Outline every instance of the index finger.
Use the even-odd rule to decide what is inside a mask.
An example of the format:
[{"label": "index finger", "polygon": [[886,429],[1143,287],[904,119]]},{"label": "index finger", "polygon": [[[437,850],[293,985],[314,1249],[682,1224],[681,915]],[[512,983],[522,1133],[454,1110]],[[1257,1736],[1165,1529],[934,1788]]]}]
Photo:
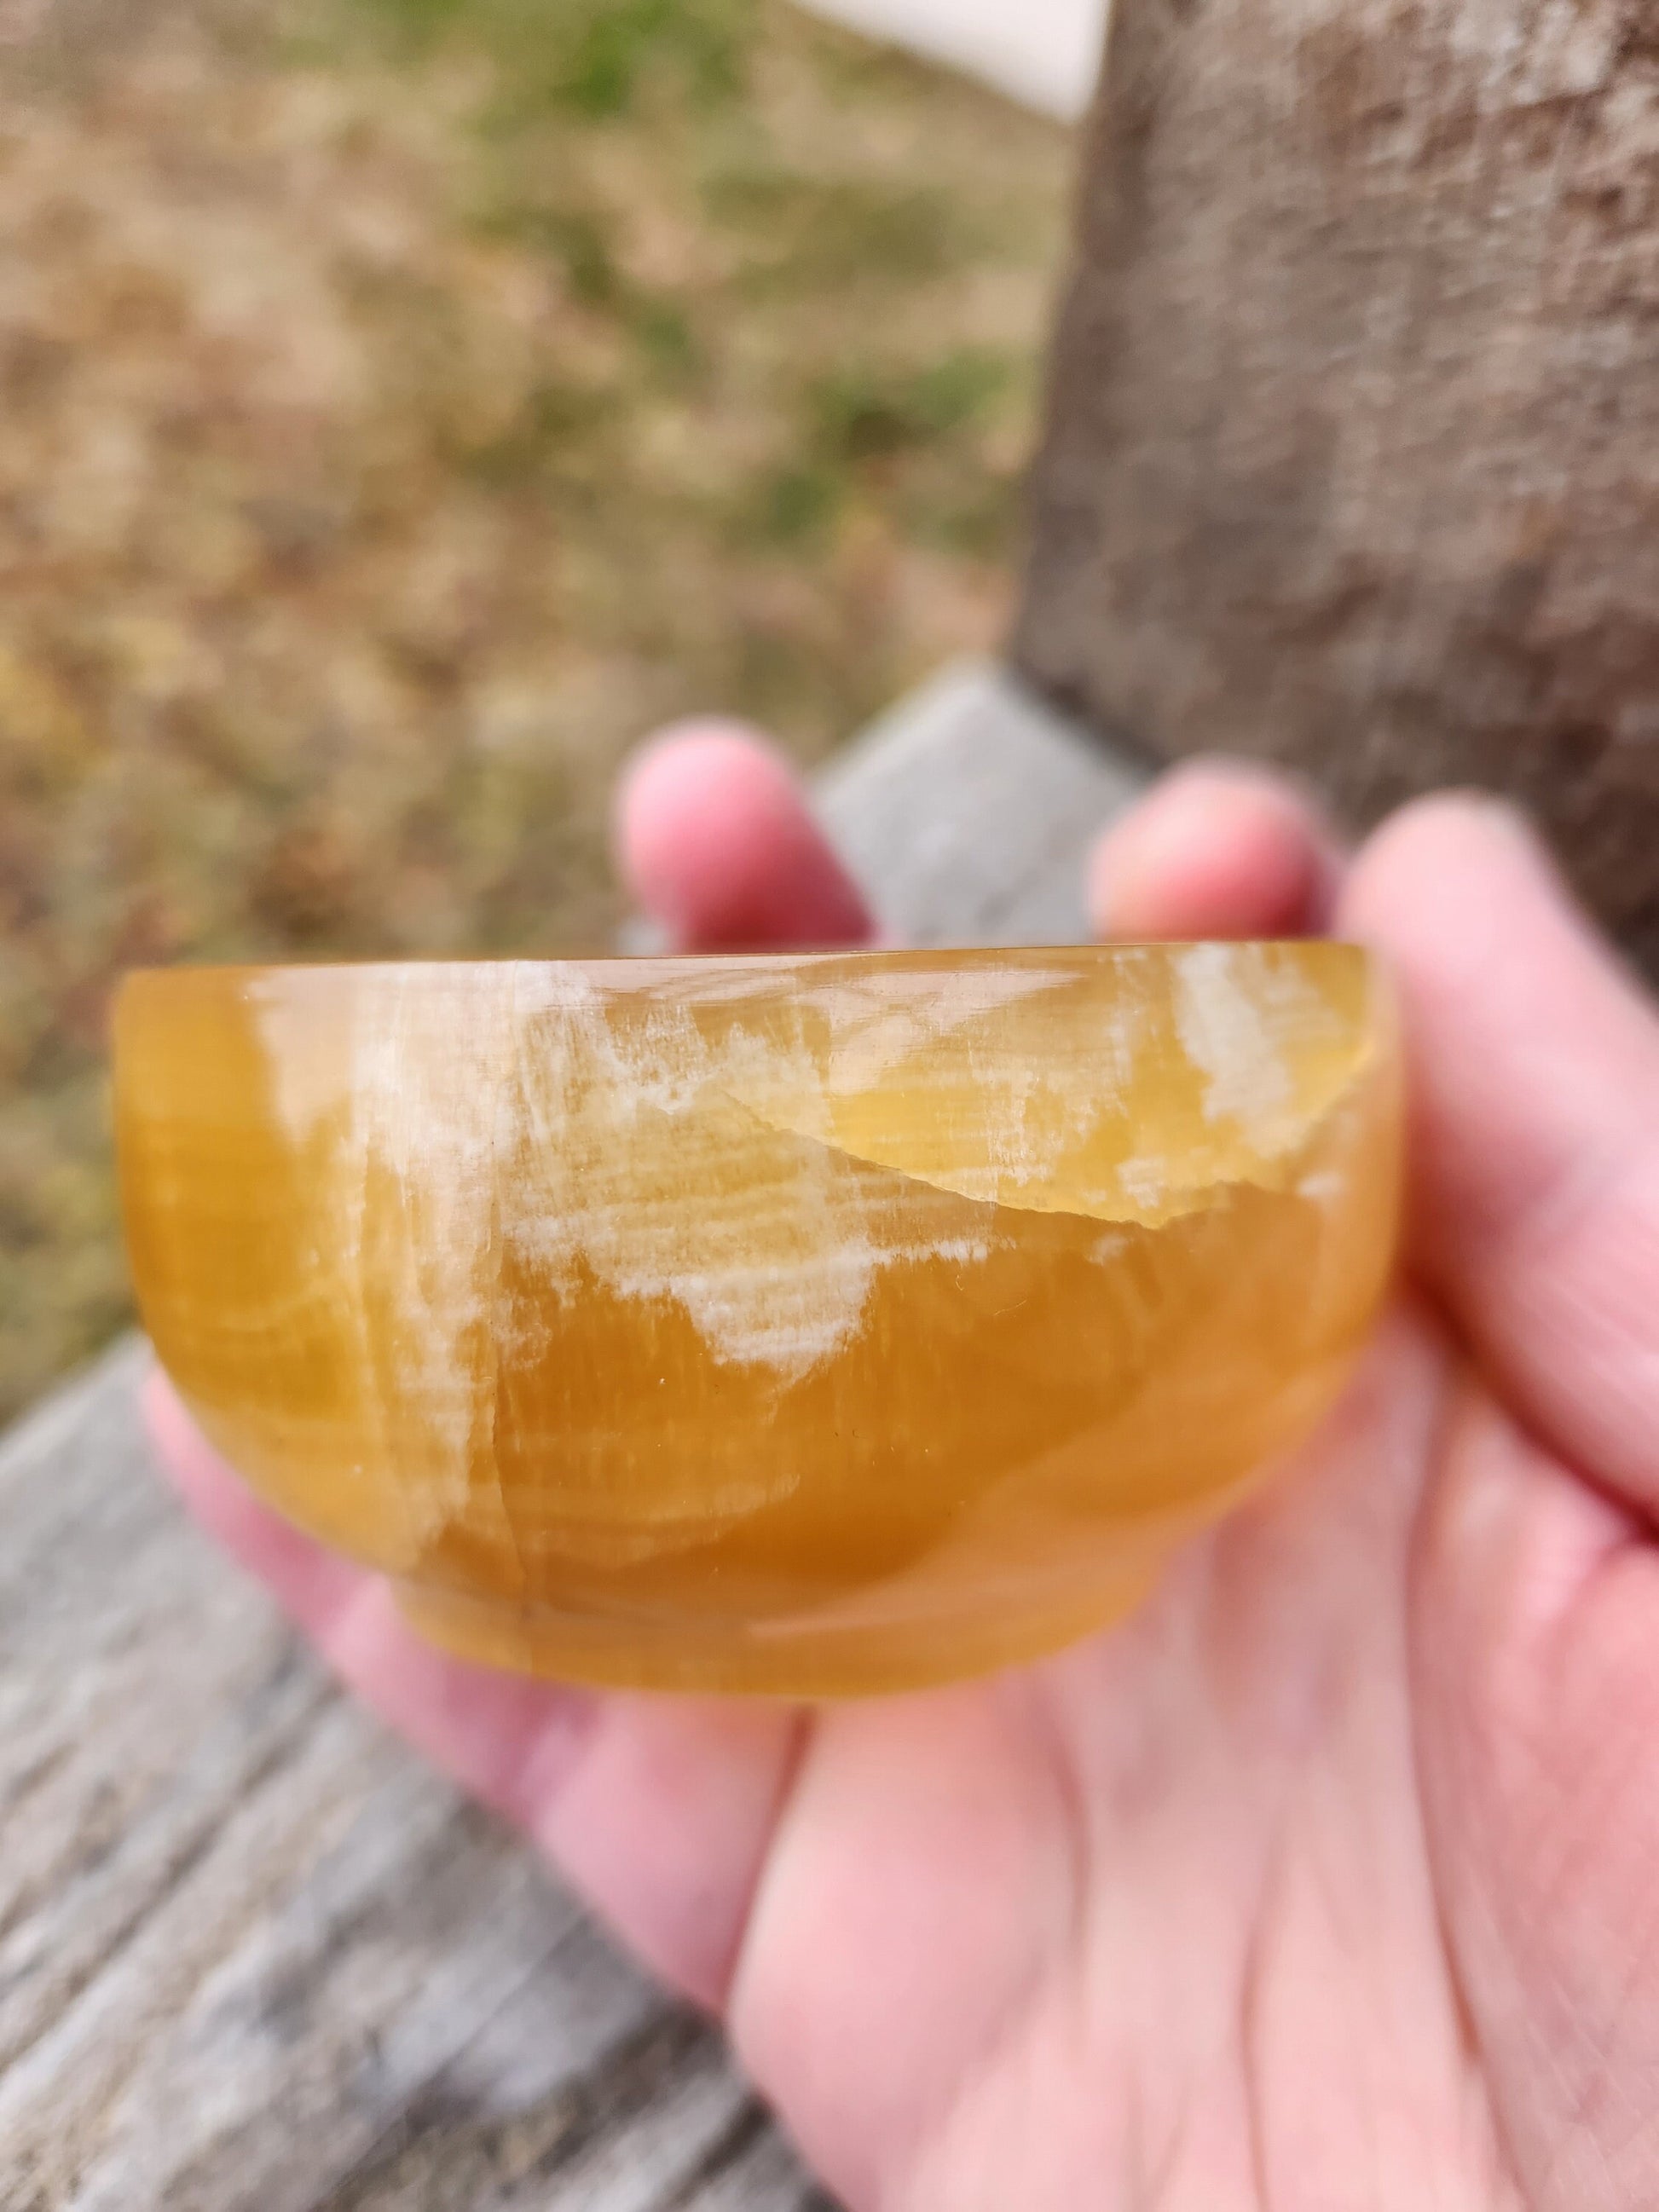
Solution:
[{"label": "index finger", "polygon": [[647,743],[629,764],[619,789],[614,822],[620,872],[640,905],[665,927],[677,949],[693,951],[859,945],[872,935],[872,920],[863,897],[815,820],[786,762],[756,732],[735,723],[696,722],[674,726]]}]

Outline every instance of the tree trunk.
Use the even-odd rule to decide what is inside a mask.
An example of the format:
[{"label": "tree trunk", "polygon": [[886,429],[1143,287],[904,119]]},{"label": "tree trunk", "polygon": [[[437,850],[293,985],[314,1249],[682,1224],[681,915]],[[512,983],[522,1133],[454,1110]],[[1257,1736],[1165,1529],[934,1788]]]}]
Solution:
[{"label": "tree trunk", "polygon": [[1650,969],[1659,969],[1659,9],[1649,0],[1119,0],[1085,158],[1078,264],[1057,342],[1047,431],[1035,474],[1033,547],[1014,659],[1041,690],[1165,757],[1209,748],[1275,757],[1310,773],[1352,821],[1367,821],[1413,791],[1456,781],[1511,792],[1537,812],[1589,899]]}]

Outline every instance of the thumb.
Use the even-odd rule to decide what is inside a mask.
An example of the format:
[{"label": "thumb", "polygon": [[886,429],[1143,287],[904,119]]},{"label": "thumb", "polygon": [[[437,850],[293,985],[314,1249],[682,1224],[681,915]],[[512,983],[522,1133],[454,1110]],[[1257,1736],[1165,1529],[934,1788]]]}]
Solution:
[{"label": "thumb", "polygon": [[1649,1512],[1659,1511],[1659,1024],[1654,1005],[1579,913],[1540,846],[1518,815],[1492,801],[1449,796],[1409,805],[1374,838],[1352,867],[1340,904],[1340,927],[1386,954],[1401,989],[1412,1063],[1413,1257],[1514,1406],[1557,1450]]}]

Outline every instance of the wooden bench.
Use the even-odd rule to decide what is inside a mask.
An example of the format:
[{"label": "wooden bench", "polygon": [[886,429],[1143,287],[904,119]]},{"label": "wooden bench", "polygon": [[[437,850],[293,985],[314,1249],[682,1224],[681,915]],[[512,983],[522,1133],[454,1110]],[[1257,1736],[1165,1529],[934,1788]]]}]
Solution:
[{"label": "wooden bench", "polygon": [[[340,1693],[263,1596],[191,1528],[152,1473],[134,1407],[147,1350],[126,1340],[0,1443],[0,2209],[14,2212],[777,2212],[822,2203],[708,2026],[650,1987],[511,1832],[458,1796]],[[918,942],[1062,941],[1084,936],[1081,860],[1096,828],[1132,793],[1140,773],[1082,739],[998,671],[954,670],[854,742],[820,780],[823,817],[894,931]]]}]

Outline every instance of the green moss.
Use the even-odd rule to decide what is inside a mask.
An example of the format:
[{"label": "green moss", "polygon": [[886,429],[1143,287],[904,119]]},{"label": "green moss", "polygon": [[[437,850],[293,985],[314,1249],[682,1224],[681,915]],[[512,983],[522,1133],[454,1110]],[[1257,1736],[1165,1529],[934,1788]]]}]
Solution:
[{"label": "green moss", "polygon": [[726,104],[740,95],[755,31],[756,0],[357,0],[366,19],[378,17],[413,53],[424,56],[444,43],[485,51],[501,70],[498,114],[517,119],[540,106],[597,120],[627,117],[648,96],[683,101],[699,110]]},{"label": "green moss", "polygon": [[835,471],[802,463],[784,465],[761,484],[756,526],[763,538],[786,544],[797,544],[819,537],[833,518],[840,501],[841,487]]},{"label": "green moss", "polygon": [[1013,367],[1007,358],[985,349],[964,347],[920,364],[866,359],[845,365],[815,380],[809,392],[810,432],[814,446],[830,459],[849,465],[937,446],[980,421],[1012,380]]}]

